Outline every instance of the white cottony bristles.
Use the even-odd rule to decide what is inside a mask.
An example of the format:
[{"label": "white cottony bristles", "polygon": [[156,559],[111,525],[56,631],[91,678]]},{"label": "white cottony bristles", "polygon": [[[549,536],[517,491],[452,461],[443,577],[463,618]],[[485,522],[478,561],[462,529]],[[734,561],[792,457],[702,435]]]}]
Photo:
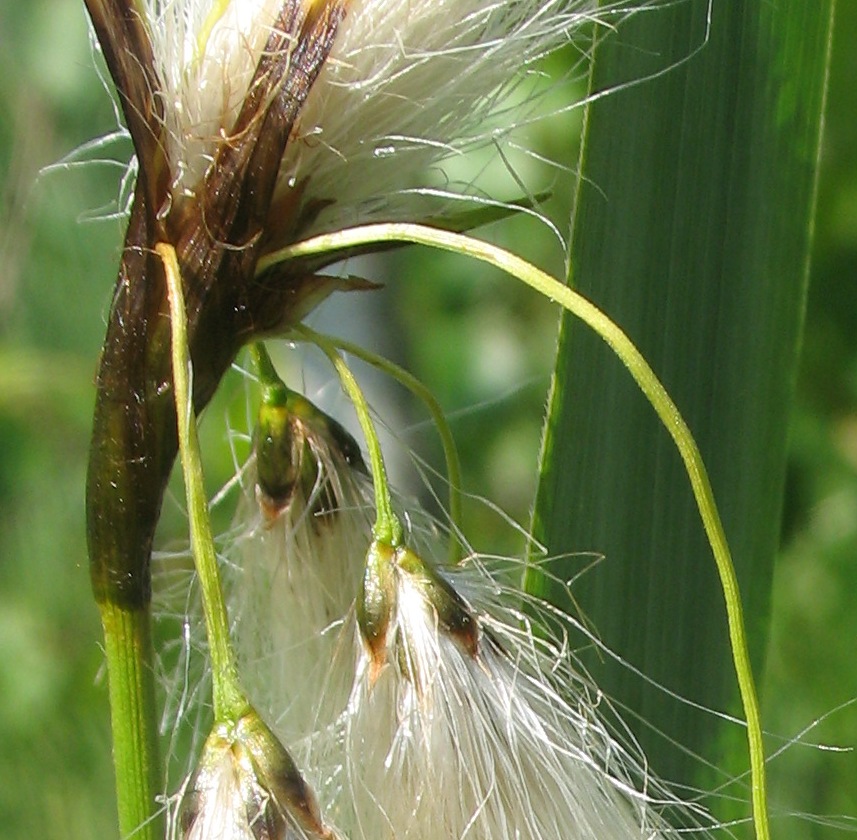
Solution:
[{"label": "white cottony bristles", "polygon": [[166,100],[163,104],[175,192],[192,192],[210,163],[217,145],[234,122],[254,74],[255,68],[283,0],[147,0],[145,6],[157,69]]},{"label": "white cottony bristles", "polygon": [[[239,513],[240,533],[233,548],[238,563],[228,584],[238,654],[246,680],[254,685],[253,701],[276,723],[278,734],[290,745],[329,725],[345,706],[353,678],[354,642],[352,607],[358,589],[372,514],[368,483],[362,472],[358,446],[340,427],[300,397],[301,419],[292,410],[263,408],[256,434],[256,455],[245,477],[245,490]],[[268,494],[272,487],[259,477],[272,475],[274,465],[297,476],[286,503],[275,510]],[[287,470],[276,448],[264,443],[280,439],[286,443],[291,470]],[[278,429],[264,419],[273,411],[288,416],[287,424]]]},{"label": "white cottony bristles", "polygon": [[[393,546],[373,537],[369,488],[356,443],[330,418],[284,386],[280,397],[264,400],[254,441],[255,454],[243,474],[243,495],[235,537],[224,562],[228,605],[243,687],[270,726],[257,722],[254,739],[233,731],[211,735],[183,805],[185,840],[245,840],[269,835],[242,832],[248,803],[267,802],[245,778],[247,748],[267,755],[273,744],[286,744],[292,756],[279,776],[300,780],[298,802],[324,832],[321,813],[337,827],[337,837],[361,840],[672,840],[691,831],[698,819],[651,776],[631,737],[614,734],[618,722],[604,697],[575,663],[564,639],[574,622],[508,586],[511,571],[473,558],[455,566],[436,566],[425,558],[443,553],[436,528],[410,529],[402,545]],[[681,831],[666,823],[665,812],[683,814]],[[429,518],[417,510],[408,523]],[[271,789],[270,772],[260,782]]]},{"label": "white cottony bristles", "polygon": [[330,806],[343,824],[353,825],[352,838],[392,837],[403,840],[514,838],[518,840],[639,840],[671,836],[654,801],[638,791],[647,781],[638,764],[601,722],[596,711],[597,693],[571,669],[559,651],[534,636],[524,615],[503,607],[490,593],[497,588],[479,565],[453,574],[484,601],[484,609],[473,609],[479,625],[478,651],[475,655],[443,626],[445,622],[421,580],[407,573],[396,575],[396,607],[387,666],[375,680],[368,658],[360,664],[351,703],[343,718],[340,748],[347,763],[340,806]]},{"label": "white cottony bristles", "polygon": [[509,105],[510,88],[522,81],[527,68],[539,57],[565,43],[595,11],[596,4],[587,0],[355,0],[350,4],[333,50],[302,112],[296,141],[288,147],[282,175],[299,183],[306,176],[312,196],[336,200],[322,221],[326,224],[349,224],[374,218],[396,219],[413,211],[408,199],[396,193],[406,188],[430,186],[427,168],[438,159],[485,142],[514,126],[515,114],[506,112],[500,125],[496,113]]},{"label": "white cottony bristles", "polygon": [[219,146],[229,134],[253,79],[256,68],[279,12],[289,3],[299,9],[311,6],[313,0],[146,0],[145,5],[153,46],[156,67],[164,92],[164,112],[174,193],[193,194]]},{"label": "white cottony bristles", "polygon": [[[455,152],[501,140],[521,116],[514,108],[527,107],[529,88],[511,97],[536,59],[570,41],[588,20],[605,19],[630,10],[630,3],[599,4],[593,0],[347,0],[334,44],[293,128],[281,166],[277,199],[294,190],[296,200],[324,208],[309,230],[380,219],[415,219],[413,188],[432,188],[442,184],[428,171],[432,163]],[[286,0],[146,0],[143,4],[152,36],[157,71],[164,89],[164,115],[174,194],[193,194],[220,143],[230,131],[276,16]],[[326,0],[287,0],[299,9],[323,5]]]},{"label": "white cottony bristles", "polygon": [[[234,570],[230,602],[246,687],[303,768],[310,768],[323,811],[350,840],[644,840],[679,836],[661,817],[663,809],[681,807],[650,778],[640,757],[613,734],[598,710],[607,704],[590,681],[575,669],[567,650],[533,631],[519,593],[512,593],[477,560],[439,571],[406,547],[369,551],[388,576],[371,591],[380,608],[370,617],[379,634],[368,643],[360,580],[371,535],[362,480],[324,438],[310,434],[319,472],[311,493],[297,489],[290,504],[268,528],[248,486],[243,515],[255,506],[248,531],[238,541],[240,567]],[[311,511],[333,475],[338,507]]]}]

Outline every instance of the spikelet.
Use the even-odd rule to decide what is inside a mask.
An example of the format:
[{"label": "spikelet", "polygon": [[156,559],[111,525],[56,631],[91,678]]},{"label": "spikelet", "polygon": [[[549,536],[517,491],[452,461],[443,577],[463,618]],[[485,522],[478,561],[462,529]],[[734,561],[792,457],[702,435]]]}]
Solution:
[{"label": "spikelet", "polygon": [[261,407],[255,434],[254,454],[244,475],[244,491],[236,521],[235,562],[228,582],[237,650],[245,679],[256,688],[252,696],[286,743],[294,744],[331,724],[345,706],[353,677],[354,641],[352,609],[361,574],[363,549],[371,524],[371,497],[358,445],[341,426],[299,395],[291,394],[288,405]]},{"label": "spikelet", "polygon": [[341,812],[332,807],[341,823],[357,826],[352,838],[388,837],[412,840],[445,837],[592,840],[608,838],[651,838],[671,836],[652,794],[657,789],[632,755],[608,730],[598,713],[599,696],[589,682],[571,668],[565,654],[533,633],[525,613],[505,606],[497,595],[502,590],[478,561],[442,574],[408,550],[399,551],[393,560],[395,588],[386,667],[378,675],[373,652],[359,661],[354,691],[342,724],[341,743],[346,762]]},{"label": "spikelet", "polygon": [[197,768],[188,781],[179,807],[178,830],[181,840],[333,840],[335,834],[322,820],[315,798],[288,753],[255,712],[250,711],[235,723],[223,723],[216,725],[205,742]]}]

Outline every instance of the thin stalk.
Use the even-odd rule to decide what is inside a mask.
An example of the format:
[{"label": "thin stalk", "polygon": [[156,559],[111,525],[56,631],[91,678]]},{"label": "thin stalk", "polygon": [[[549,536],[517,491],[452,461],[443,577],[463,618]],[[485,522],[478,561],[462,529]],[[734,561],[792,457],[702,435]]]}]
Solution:
[{"label": "thin stalk", "polygon": [[388,223],[362,226],[315,237],[273,253],[259,262],[259,272],[277,262],[350,248],[378,241],[410,242],[466,255],[499,268],[560,305],[595,331],[623,363],[671,436],[683,461],[706,534],[714,556],[725,602],[731,650],[745,717],[750,758],[753,818],[757,840],[769,840],[764,749],[758,700],[751,666],[740,595],[731,555],[703,461],[693,437],[679,411],[646,361],[623,331],[588,300],[523,259],[500,248],[464,235],[408,223]]},{"label": "thin stalk", "polygon": [[163,821],[160,813],[152,814],[156,797],[162,790],[162,777],[157,738],[157,727],[150,614],[148,609],[129,609],[108,601],[99,604],[105,642],[105,657],[107,662],[113,748],[120,837],[138,840],[160,840],[163,836]]},{"label": "thin stalk", "polygon": [[335,369],[345,391],[352,403],[366,441],[372,475],[375,499],[376,519],[373,528],[373,537],[378,541],[395,548],[402,543],[402,526],[394,512],[382,450],[371,416],[367,402],[360,387],[352,373],[332,342],[321,335],[305,327],[296,327],[295,332],[318,346],[328,358]]},{"label": "thin stalk", "polygon": [[167,283],[171,317],[173,374],[181,461],[186,490],[193,556],[200,584],[212,673],[214,719],[219,722],[235,721],[249,711],[249,704],[239,682],[236,658],[229,638],[229,623],[222,589],[204,484],[195,416],[193,409],[190,383],[192,372],[187,341],[186,318],[179,266],[174,247],[160,242],[154,248],[163,261]]},{"label": "thin stalk", "polygon": [[254,342],[250,347],[250,351],[263,391],[263,401],[279,404],[286,400],[289,390],[279,375],[263,342]]},{"label": "thin stalk", "polygon": [[412,374],[400,366],[391,361],[347,340],[317,333],[304,326],[301,330],[302,337],[315,344],[317,335],[340,351],[356,356],[394,379],[410,391],[422,401],[430,413],[443,448],[449,487],[449,514],[451,525],[449,555],[451,563],[457,562],[461,546],[458,537],[459,528],[461,521],[461,469],[458,451],[451,429],[441,406],[430,390]]}]

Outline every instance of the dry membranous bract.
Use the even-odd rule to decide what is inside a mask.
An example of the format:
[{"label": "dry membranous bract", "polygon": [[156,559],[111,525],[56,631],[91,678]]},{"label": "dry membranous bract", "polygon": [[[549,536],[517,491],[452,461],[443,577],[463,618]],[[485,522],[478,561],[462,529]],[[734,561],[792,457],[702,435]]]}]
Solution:
[{"label": "dry membranous bract", "polygon": [[[575,664],[562,640],[572,621],[542,613],[539,633],[532,626],[541,605],[525,598],[510,585],[510,564],[491,566],[475,557],[453,566],[427,559],[444,551],[442,531],[409,502],[410,529],[398,549],[372,541],[370,488],[350,438],[330,433],[331,423],[318,411],[266,429],[280,428],[287,446],[274,447],[257,426],[254,453],[243,472],[237,522],[223,561],[229,607],[242,676],[250,697],[310,781],[325,819],[345,838],[410,840],[519,838],[523,840],[675,837],[661,813],[682,806],[649,777],[630,740],[616,737],[600,717],[608,703]],[[285,471],[297,476],[285,502],[274,510],[258,476],[271,473],[270,452]],[[280,456],[285,450],[309,461],[291,471]]]}]

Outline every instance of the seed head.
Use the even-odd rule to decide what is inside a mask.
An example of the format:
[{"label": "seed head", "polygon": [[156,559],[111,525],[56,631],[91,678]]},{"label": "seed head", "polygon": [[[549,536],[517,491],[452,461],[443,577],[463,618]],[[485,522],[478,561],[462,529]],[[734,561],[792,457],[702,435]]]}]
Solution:
[{"label": "seed head", "polygon": [[273,250],[289,239],[360,222],[407,219],[413,221],[438,215],[437,192],[474,191],[474,184],[455,187],[431,168],[439,160],[480,146],[503,143],[520,121],[532,118],[537,74],[529,73],[539,58],[575,39],[586,24],[629,12],[630,3],[602,4],[590,0],[222,0],[142,0],[142,21],[151,45],[147,103],[149,132],[159,138],[169,176],[169,205],[198,204],[215,167],[223,170],[228,147],[239,148],[251,134],[254,142],[265,145],[270,102],[287,90],[295,106],[289,113],[287,135],[278,139],[279,155],[265,157],[264,165],[277,171],[265,237]]},{"label": "seed head", "polygon": [[329,840],[335,835],[323,822],[314,796],[286,750],[255,712],[250,712],[234,724],[221,723],[215,726],[204,745],[198,767],[188,784],[180,805],[179,828],[182,840]]},{"label": "seed head", "polygon": [[276,723],[277,732],[291,745],[325,727],[343,711],[352,687],[356,644],[353,605],[360,583],[365,548],[371,532],[371,494],[359,447],[342,426],[299,395],[292,392],[282,406],[263,404],[254,438],[256,454],[249,466],[236,522],[237,541],[232,548],[234,561],[229,567],[229,604],[243,676],[254,688],[253,699]]}]

